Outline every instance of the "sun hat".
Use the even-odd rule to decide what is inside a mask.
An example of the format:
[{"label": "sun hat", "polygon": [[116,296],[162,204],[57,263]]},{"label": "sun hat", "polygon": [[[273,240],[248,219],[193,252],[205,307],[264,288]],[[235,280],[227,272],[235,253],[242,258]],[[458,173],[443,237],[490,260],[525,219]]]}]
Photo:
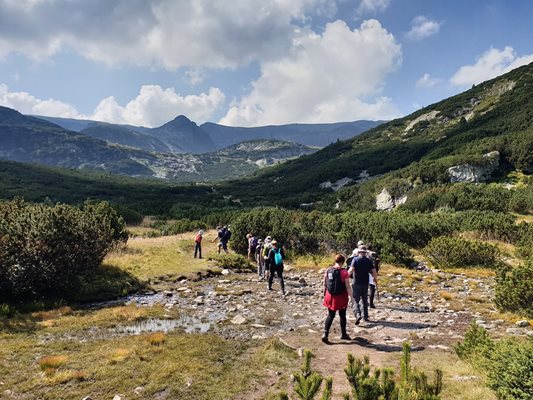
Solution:
[{"label": "sun hat", "polygon": [[271,236],[267,236],[265,240],[266,241],[271,241],[272,240]]},{"label": "sun hat", "polygon": [[357,244],[358,248],[359,246],[363,246],[364,244],[365,243],[361,240],[359,240]]}]

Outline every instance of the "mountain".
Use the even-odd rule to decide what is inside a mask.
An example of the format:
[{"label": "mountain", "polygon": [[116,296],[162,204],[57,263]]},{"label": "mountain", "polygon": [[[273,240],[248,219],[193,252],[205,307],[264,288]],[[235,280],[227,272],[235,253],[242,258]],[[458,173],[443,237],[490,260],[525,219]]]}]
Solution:
[{"label": "mountain", "polygon": [[[136,145],[164,148],[165,145],[154,137],[133,132],[118,126],[95,125],[85,129],[80,133],[69,131],[49,122],[33,117],[25,116],[16,111],[0,106],[0,159],[29,163],[42,164],[67,168],[94,170],[136,177],[161,178],[182,182],[207,181],[236,178],[253,173],[262,167],[313,152],[317,150],[299,144],[275,141],[259,141],[237,145],[215,152],[199,154],[185,153],[168,153],[154,152],[110,143],[99,138],[111,139],[115,142],[121,141],[129,146]],[[179,117],[176,126],[191,125]],[[139,141],[134,144],[133,137]],[[99,137],[94,139],[90,134]]]},{"label": "mountain", "polygon": [[137,132],[125,126],[100,122],[91,122],[87,127],[80,131],[80,133],[91,137],[113,143],[154,152],[171,152],[171,147],[167,145],[157,138],[146,134]]},{"label": "mountain", "polygon": [[[45,120],[59,126],[72,131],[79,132],[95,124],[104,124],[104,122],[96,121],[92,120],[76,119],[56,117],[33,115],[34,117]],[[107,124],[109,125],[118,126],[126,128],[135,132],[143,133],[150,129],[142,126],[136,126],[124,124]]]},{"label": "mountain", "polygon": [[[490,162],[497,167],[488,174],[489,181],[509,171],[518,170],[527,174],[533,172],[533,98],[530,91],[533,86],[533,63],[514,70],[497,78],[480,84],[465,92],[419,110],[408,116],[385,123],[349,140],[336,142],[314,153],[266,170],[256,176],[224,185],[225,194],[248,200],[242,204],[254,205],[275,202],[279,205],[296,207],[301,203],[327,199],[334,203],[339,200],[355,208],[371,208],[376,206],[376,196],[385,188],[394,197],[401,198],[411,188],[418,185],[438,185],[453,182],[450,169],[455,167],[467,171],[483,170]],[[267,200],[261,192],[263,187],[269,187]],[[333,194],[332,189],[338,189],[343,185],[348,186]]]},{"label": "mountain", "polygon": [[192,153],[203,153],[215,150],[215,146],[209,135],[195,123],[184,116],[180,115],[173,120],[159,127],[146,131],[147,134],[160,140],[170,147],[172,152],[181,153],[189,152]]},{"label": "mountain", "polygon": [[310,146],[323,147],[338,140],[351,138],[382,123],[384,121],[371,121],[362,120],[358,121],[324,124],[291,124],[275,126],[276,125],[249,128],[241,127],[231,127],[208,122],[199,126],[210,135],[217,148],[225,147],[231,144],[235,144],[239,142],[260,139],[273,139],[296,142]]}]

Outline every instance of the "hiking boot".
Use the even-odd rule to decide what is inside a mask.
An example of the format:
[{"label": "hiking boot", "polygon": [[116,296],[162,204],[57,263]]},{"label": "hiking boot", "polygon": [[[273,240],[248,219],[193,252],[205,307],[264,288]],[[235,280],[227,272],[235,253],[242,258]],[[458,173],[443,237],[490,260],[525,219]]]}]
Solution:
[{"label": "hiking boot", "polygon": [[268,290],[271,291],[274,289],[270,286],[268,286]]},{"label": "hiking boot", "polygon": [[343,333],[340,338],[342,340],[352,340],[350,336],[346,333]]},{"label": "hiking boot", "polygon": [[366,322],[370,322],[369,318],[367,317],[365,317],[364,320]]},{"label": "hiking boot", "polygon": [[373,304],[370,304],[370,308],[376,309],[375,308],[377,307]]},{"label": "hiking boot", "polygon": [[359,325],[362,318],[361,316],[357,316],[356,318],[355,325]]},{"label": "hiking boot", "polygon": [[323,343],[327,344],[331,344],[330,343],[328,339],[328,333],[330,332],[324,332],[321,339]]}]

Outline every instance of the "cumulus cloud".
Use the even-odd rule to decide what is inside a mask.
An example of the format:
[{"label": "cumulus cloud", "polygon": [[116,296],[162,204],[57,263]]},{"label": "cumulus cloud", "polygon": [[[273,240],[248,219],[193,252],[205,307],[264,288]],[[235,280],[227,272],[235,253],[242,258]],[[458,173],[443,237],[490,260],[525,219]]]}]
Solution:
[{"label": "cumulus cloud", "polygon": [[220,122],[227,125],[253,126],[257,125],[290,123],[294,121],[312,123],[362,119],[386,119],[398,116],[398,111],[389,99],[380,95],[385,76],[396,69],[401,61],[401,46],[397,44],[394,37],[384,29],[377,20],[369,20],[362,23],[359,29],[351,30],[342,20],[327,24],[324,32],[320,35],[310,30],[302,30],[296,39],[288,55],[276,61],[265,62],[261,66],[261,76],[253,82],[251,92],[239,101],[233,103],[225,117]]},{"label": "cumulus cloud", "polygon": [[443,23],[431,20],[424,16],[418,16],[413,19],[411,26],[411,30],[407,33],[407,37],[414,40],[420,40],[428,37],[438,33],[442,24]]},{"label": "cumulus cloud", "polygon": [[67,118],[75,118],[79,116],[78,112],[74,107],[67,103],[52,99],[42,100],[26,92],[10,92],[8,86],[4,84],[0,84],[0,105],[6,107],[12,108],[24,114],[44,115],[48,115]]},{"label": "cumulus cloud", "polygon": [[418,88],[431,88],[435,86],[441,82],[441,79],[431,77],[430,74],[425,73],[422,77],[418,79],[415,86]]},{"label": "cumulus cloud", "polygon": [[361,0],[360,4],[356,10],[356,15],[360,16],[365,15],[371,14],[373,15],[385,11],[389,6],[392,0]]},{"label": "cumulus cloud", "polygon": [[52,99],[45,100],[37,98],[26,92],[10,92],[8,87],[4,84],[0,84],[0,105],[16,109],[24,114],[30,114],[82,119],[89,119],[113,123],[139,125],[151,127],[162,125],[181,114],[186,115],[196,122],[205,122],[225,103],[225,96],[219,88],[210,88],[209,92],[196,95],[181,96],[172,88],[164,89],[157,85],[145,85],[141,87],[139,94],[125,105],[121,105],[111,96],[100,101],[92,114],[88,115],[81,114],[72,106],[67,103]]},{"label": "cumulus cloud", "polygon": [[450,78],[450,82],[454,85],[459,86],[470,86],[491,79],[508,72],[516,68],[533,62],[533,54],[521,56],[517,56],[513,48],[508,46],[501,50],[492,48],[486,52],[472,65],[463,66]]},{"label": "cumulus cloud", "polygon": [[109,97],[101,101],[96,108],[91,118],[97,120],[116,123],[123,123],[153,127],[167,122],[180,114],[184,114],[196,122],[205,122],[224,104],[225,96],[219,88],[211,88],[207,94],[181,96],[172,88],[164,89],[157,85],[144,85],[141,89],[139,95],[124,106],[119,105],[114,97]]},{"label": "cumulus cloud", "polygon": [[0,57],[14,52],[24,54],[35,59],[50,57],[65,48],[75,51],[90,59],[113,65],[127,63],[175,69],[181,66],[221,68],[235,68],[252,62],[271,59],[285,53],[290,46],[297,21],[304,21],[312,15],[334,15],[337,9],[335,0],[234,0],[229,7],[228,2],[207,0],[90,0],[2,0],[0,4]]}]

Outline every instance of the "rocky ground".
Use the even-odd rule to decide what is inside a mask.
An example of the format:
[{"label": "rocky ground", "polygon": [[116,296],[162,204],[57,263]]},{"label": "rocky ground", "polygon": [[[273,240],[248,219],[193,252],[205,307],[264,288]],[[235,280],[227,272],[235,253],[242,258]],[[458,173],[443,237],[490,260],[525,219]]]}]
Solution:
[{"label": "rocky ground", "polygon": [[[293,270],[289,267],[286,272],[286,296],[280,293],[278,280],[274,284],[274,291],[268,291],[266,282],[252,273],[236,273],[224,269],[220,275],[198,281],[182,279],[172,284],[169,289],[128,297],[125,302],[139,306],[162,305],[168,312],[163,318],[146,320],[127,325],[114,327],[111,332],[118,336],[160,331],[184,330],[188,332],[210,332],[229,338],[260,341],[276,336],[302,354],[303,349],[311,349],[317,357],[316,368],[322,373],[333,376],[337,383],[337,390],[349,390],[342,373],[348,351],[358,356],[369,355],[373,364],[379,365],[390,361],[390,355],[401,351],[403,341],[409,340],[415,353],[422,351],[453,353],[453,346],[463,335],[472,321],[484,327],[495,337],[506,335],[533,335],[528,321],[514,321],[499,314],[492,304],[494,278],[489,274],[484,277],[431,270],[422,265],[417,271],[397,269],[385,266],[380,273],[380,294],[376,302],[377,308],[370,310],[370,320],[356,327],[353,312],[348,312],[348,331],[352,341],[341,341],[338,319],[334,323],[330,334],[331,346],[325,345],[320,340],[326,311],[322,304],[323,297],[322,282],[323,270]],[[110,332],[95,331],[83,334],[82,340],[98,339],[109,336]],[[255,398],[257,394],[247,394],[247,398]],[[457,380],[472,378],[457,376]],[[277,380],[273,376],[272,385]]]}]

